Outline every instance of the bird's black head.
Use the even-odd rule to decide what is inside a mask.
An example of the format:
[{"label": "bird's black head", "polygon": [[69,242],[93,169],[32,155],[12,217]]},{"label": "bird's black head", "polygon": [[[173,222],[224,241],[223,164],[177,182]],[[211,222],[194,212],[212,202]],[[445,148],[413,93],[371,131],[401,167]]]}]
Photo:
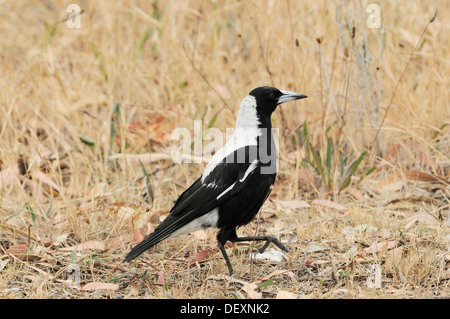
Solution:
[{"label": "bird's black head", "polygon": [[285,91],[280,90],[276,88],[268,86],[264,86],[253,89],[248,95],[255,97],[257,104],[257,110],[262,113],[270,116],[275,110],[278,105],[288,101],[306,98],[306,95],[293,92]]}]

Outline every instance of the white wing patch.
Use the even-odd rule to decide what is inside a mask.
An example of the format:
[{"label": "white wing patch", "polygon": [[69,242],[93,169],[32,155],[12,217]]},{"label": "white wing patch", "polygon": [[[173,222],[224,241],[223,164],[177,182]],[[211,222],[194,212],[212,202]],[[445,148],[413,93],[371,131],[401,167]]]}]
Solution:
[{"label": "white wing patch", "polygon": [[239,181],[242,182],[247,178],[250,173],[254,171],[257,166],[258,161],[256,158],[249,166],[246,171],[244,175]]},{"label": "white wing patch", "polygon": [[220,194],[217,196],[217,200],[221,198],[223,196],[228,192],[235,186],[236,182],[234,183]]},{"label": "white wing patch", "polygon": [[213,181],[205,186],[208,188],[211,188],[216,189],[219,185],[214,182],[216,181]]}]

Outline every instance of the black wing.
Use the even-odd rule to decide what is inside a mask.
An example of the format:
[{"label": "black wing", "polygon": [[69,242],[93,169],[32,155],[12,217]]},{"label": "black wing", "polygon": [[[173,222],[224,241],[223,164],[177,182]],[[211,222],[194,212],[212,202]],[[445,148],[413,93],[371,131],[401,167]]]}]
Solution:
[{"label": "black wing", "polygon": [[207,175],[202,183],[201,177],[194,182],[189,188],[180,195],[171,211],[170,215],[157,227],[153,233],[132,249],[126,257],[124,261],[129,261],[137,257],[146,250],[163,240],[167,238],[177,230],[199,217],[209,212],[231,198],[245,186],[251,175],[259,172],[259,163],[256,159],[251,162],[237,163],[229,158],[235,155],[232,153],[222,162],[218,164],[208,176]]}]

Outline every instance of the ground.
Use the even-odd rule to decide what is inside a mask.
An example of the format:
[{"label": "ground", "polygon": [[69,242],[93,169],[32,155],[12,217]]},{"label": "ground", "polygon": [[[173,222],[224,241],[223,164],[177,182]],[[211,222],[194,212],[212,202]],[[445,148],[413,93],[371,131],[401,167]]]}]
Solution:
[{"label": "ground", "polygon": [[[0,1],[0,84],[0,298],[8,298],[336,298],[448,298],[450,294],[450,172],[449,23],[450,2],[442,1],[381,2],[378,7],[356,1],[317,2],[289,1],[129,1],[69,3],[65,1]],[[254,221],[238,230],[239,235],[250,236],[267,234],[281,239],[292,251],[284,254],[271,245],[263,256],[253,254],[262,244],[240,243],[226,247],[236,274],[230,278],[225,262],[217,248],[214,228],[169,239],[152,248],[131,264],[121,263],[127,252],[166,217],[178,195],[199,177],[214,147],[224,143],[232,130],[240,101],[256,86],[268,85],[309,95],[307,99],[285,104],[272,117],[280,156],[277,179],[273,191]]]}]

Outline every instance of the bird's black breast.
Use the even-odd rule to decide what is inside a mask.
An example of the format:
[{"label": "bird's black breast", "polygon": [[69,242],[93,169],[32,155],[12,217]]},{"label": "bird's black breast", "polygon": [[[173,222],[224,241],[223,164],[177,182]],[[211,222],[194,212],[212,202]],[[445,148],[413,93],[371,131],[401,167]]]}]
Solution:
[{"label": "bird's black breast", "polygon": [[[219,218],[217,223],[217,227],[238,227],[246,224],[250,222],[258,212],[270,193],[271,187],[275,181],[277,169],[276,164],[276,150],[275,145],[271,131],[271,127],[269,123],[265,130],[261,130],[261,134],[258,138],[258,146],[248,146],[236,151],[225,160],[229,161],[232,156],[234,164],[230,165],[226,171],[230,173],[221,178],[230,179],[229,183],[237,178],[238,173],[248,168],[250,163],[257,159],[257,166],[249,176],[245,186],[231,197],[219,206]],[[245,161],[240,161],[238,157],[245,158]],[[227,165],[223,162],[221,165]]]},{"label": "bird's black breast", "polygon": [[276,177],[276,173],[272,174],[261,174],[257,172],[249,177],[248,186],[243,189],[221,205],[219,208],[219,217],[217,225],[218,228],[227,227],[236,227],[244,225],[250,222],[258,212],[271,191],[271,186],[274,182]]}]

